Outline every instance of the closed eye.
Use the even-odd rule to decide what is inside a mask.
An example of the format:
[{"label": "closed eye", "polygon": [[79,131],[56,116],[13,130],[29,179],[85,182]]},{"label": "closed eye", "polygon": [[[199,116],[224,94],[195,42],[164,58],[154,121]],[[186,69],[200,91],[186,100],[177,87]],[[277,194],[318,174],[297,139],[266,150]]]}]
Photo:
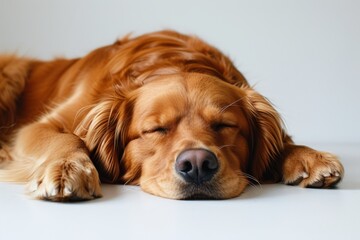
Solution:
[{"label": "closed eye", "polygon": [[165,127],[159,126],[152,128],[148,130],[145,130],[141,133],[145,134],[158,133],[164,134],[168,133],[169,129]]},{"label": "closed eye", "polygon": [[232,123],[221,122],[217,122],[212,124],[211,123],[211,127],[214,131],[219,132],[225,129],[236,128],[238,128],[238,126]]}]

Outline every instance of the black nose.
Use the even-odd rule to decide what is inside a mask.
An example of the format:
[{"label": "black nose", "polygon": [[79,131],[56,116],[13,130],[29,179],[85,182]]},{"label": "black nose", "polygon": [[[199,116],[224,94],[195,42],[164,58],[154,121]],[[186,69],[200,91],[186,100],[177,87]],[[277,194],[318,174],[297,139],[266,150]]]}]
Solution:
[{"label": "black nose", "polygon": [[217,171],[219,166],[218,161],[214,153],[204,149],[190,149],[184,151],[180,153],[176,160],[175,168],[179,175],[182,176],[185,181],[197,184],[202,184],[203,182],[211,180],[214,175]]}]

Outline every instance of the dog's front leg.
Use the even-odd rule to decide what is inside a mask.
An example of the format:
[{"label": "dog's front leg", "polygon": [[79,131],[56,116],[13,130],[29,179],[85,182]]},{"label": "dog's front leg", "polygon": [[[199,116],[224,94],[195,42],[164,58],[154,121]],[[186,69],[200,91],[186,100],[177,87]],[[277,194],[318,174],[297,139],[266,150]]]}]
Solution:
[{"label": "dog's front leg", "polygon": [[20,165],[19,170],[19,174],[27,175],[28,180],[27,189],[28,193],[35,198],[56,201],[88,200],[101,196],[100,182],[98,173],[90,159],[88,151],[82,140],[77,136],[58,127],[53,123],[41,121],[27,126],[21,129],[17,135],[13,151],[16,158],[16,164]]}]

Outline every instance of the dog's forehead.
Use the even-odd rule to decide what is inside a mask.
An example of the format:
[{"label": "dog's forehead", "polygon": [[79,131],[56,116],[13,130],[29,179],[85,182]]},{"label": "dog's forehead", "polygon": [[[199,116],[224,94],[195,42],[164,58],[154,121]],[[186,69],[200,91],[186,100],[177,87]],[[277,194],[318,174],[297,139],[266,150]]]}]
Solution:
[{"label": "dog's forehead", "polygon": [[198,73],[186,73],[188,74],[163,76],[145,84],[140,90],[139,98],[142,102],[146,102],[149,104],[155,104],[158,102],[162,104],[181,104],[181,102],[186,102],[191,105],[193,103],[200,105],[202,103],[206,105],[217,105],[220,107],[223,105],[227,105],[240,98],[241,93],[239,89],[215,77]]},{"label": "dog's forehead", "polygon": [[180,75],[167,75],[169,76],[164,76],[152,79],[151,81],[145,82],[145,83],[139,90],[139,98],[143,98],[152,99],[165,95],[178,94],[183,92],[186,91],[184,83],[184,78]]},{"label": "dog's forehead", "polygon": [[202,100],[206,104],[212,105],[216,105],[221,107],[227,105],[240,98],[242,94],[240,89],[216,77],[208,75],[197,73],[192,73],[185,76],[188,94],[195,99]]},{"label": "dog's forehead", "polygon": [[178,75],[163,76],[146,83],[138,90],[137,101],[135,102],[133,118],[137,119],[140,121],[151,118],[161,119],[176,118],[181,118],[191,113],[202,116],[206,118],[211,118],[215,116],[238,113],[240,104],[239,99],[241,99],[241,93],[238,88],[222,81],[214,77],[202,74],[184,74]]}]

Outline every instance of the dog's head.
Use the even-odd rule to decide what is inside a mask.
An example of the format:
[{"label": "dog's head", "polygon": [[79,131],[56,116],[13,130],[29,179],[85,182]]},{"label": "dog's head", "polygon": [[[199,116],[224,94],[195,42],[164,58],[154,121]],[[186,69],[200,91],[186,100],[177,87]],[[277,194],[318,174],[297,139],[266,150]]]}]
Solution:
[{"label": "dog's head", "polygon": [[[283,133],[279,116],[267,100],[244,83],[239,85],[228,83],[216,69],[214,74],[210,71],[183,71],[171,70],[175,63],[167,64],[153,68],[152,74],[144,74],[145,70],[133,63],[131,81],[115,81],[113,96],[103,100],[92,109],[84,120],[81,129],[86,129],[84,140],[92,153],[95,164],[103,180],[112,182],[119,181],[130,184],[139,184],[143,190],[156,195],[176,199],[190,199],[205,198],[222,199],[238,196],[244,189],[252,177],[261,178],[282,146]],[[231,64],[220,54],[216,52],[211,54],[210,59],[218,55],[222,58],[212,62],[216,64]],[[217,67],[227,72],[233,65]],[[155,62],[153,55],[151,61],[143,57],[142,62]],[[201,63],[206,69],[210,69],[209,64]],[[134,76],[137,70],[142,73]],[[237,76],[236,72],[227,75]],[[123,64],[120,70],[124,70]]]}]

